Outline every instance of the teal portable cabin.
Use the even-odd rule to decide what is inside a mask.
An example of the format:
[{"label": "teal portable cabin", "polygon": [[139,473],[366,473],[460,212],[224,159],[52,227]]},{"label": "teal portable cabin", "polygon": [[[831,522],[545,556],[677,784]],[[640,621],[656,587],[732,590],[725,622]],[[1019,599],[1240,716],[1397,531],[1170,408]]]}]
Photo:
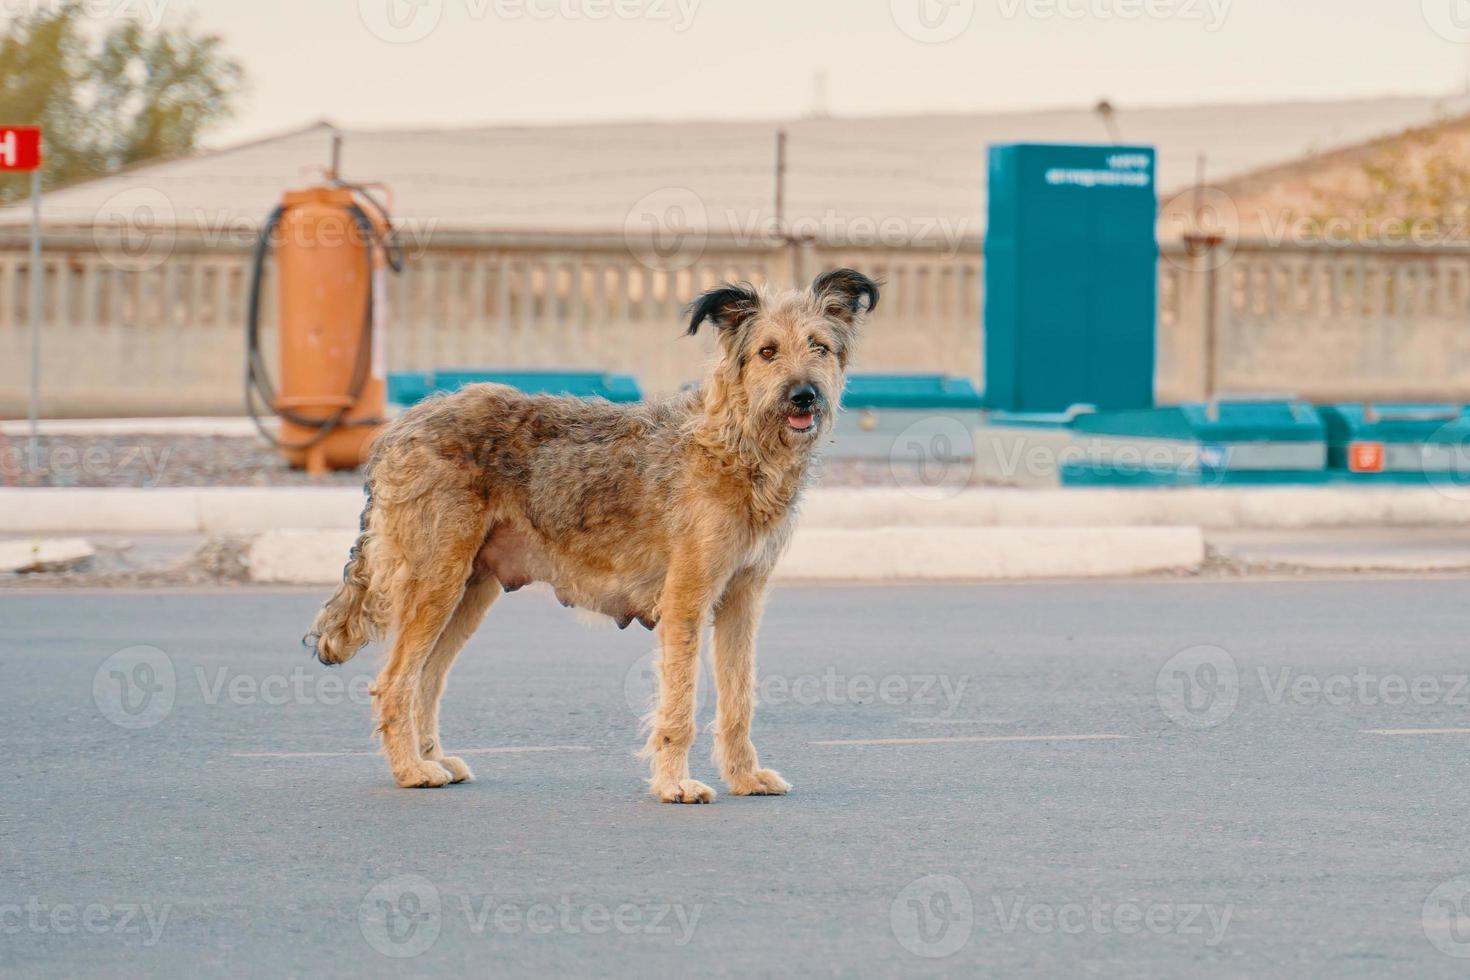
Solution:
[{"label": "teal portable cabin", "polygon": [[1147,146],[1011,144],[991,146],[989,160],[989,214],[985,240],[985,402],[988,408],[1013,413],[1055,413],[1083,404],[1101,411],[1144,409],[1153,406],[1158,250],[1156,231],[1155,150]]}]

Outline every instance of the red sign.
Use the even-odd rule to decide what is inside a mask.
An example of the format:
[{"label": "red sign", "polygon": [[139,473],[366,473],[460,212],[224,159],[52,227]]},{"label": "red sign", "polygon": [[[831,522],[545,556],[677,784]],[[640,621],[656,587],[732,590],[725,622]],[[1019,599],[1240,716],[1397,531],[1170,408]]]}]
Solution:
[{"label": "red sign", "polygon": [[42,131],[40,127],[32,126],[0,126],[0,172],[9,171],[32,171],[40,169],[42,162]]},{"label": "red sign", "polygon": [[1351,472],[1360,473],[1378,473],[1384,471],[1385,461],[1385,448],[1382,442],[1352,442],[1349,447],[1349,468]]}]

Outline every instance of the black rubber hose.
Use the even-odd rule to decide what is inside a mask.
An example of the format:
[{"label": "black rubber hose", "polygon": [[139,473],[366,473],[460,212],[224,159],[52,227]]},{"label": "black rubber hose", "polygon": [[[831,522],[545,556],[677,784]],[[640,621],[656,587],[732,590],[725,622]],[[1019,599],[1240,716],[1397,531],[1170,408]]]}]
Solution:
[{"label": "black rubber hose", "polygon": [[[312,418],[275,406],[276,391],[260,349],[260,302],[265,264],[269,255],[272,236],[284,213],[284,208],[279,206],[269,215],[256,244],[247,310],[245,401],[246,411],[260,435],[277,449],[297,451],[315,447],[343,424],[356,426],[381,424],[381,419],[359,419],[344,423],[345,416],[355,405],[366,385],[371,369],[374,314],[374,247],[382,248],[391,268],[396,272],[402,269],[401,253],[394,257],[389,244],[380,239],[366,213],[356,203],[348,210],[364,237],[367,269],[367,290],[363,325],[345,404],[325,418]],[[256,404],[257,397],[275,416],[300,426],[317,430],[311,437],[299,443],[286,442],[266,427]],[[373,205],[387,222],[386,212],[373,200]]]}]

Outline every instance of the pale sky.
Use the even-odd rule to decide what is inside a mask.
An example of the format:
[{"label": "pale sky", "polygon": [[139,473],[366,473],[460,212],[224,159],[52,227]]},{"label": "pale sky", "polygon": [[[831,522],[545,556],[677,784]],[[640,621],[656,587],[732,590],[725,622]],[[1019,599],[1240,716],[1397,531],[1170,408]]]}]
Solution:
[{"label": "pale sky", "polygon": [[[174,19],[193,13],[200,27],[222,34],[249,71],[253,87],[238,118],[209,141],[215,144],[280,131],[323,116],[353,126],[733,117],[764,118],[803,115],[813,106],[813,75],[825,72],[828,108],[835,116],[1091,105],[1105,95],[1118,106],[1439,93],[1463,90],[1470,67],[1470,0],[85,0],[92,8]],[[47,0],[0,0],[0,12],[13,5]]]}]

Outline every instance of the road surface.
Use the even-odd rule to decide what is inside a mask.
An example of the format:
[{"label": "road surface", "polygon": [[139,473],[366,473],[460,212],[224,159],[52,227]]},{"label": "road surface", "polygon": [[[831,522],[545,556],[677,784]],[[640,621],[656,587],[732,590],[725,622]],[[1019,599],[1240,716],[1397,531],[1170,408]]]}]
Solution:
[{"label": "road surface", "polygon": [[[663,806],[643,795],[636,720],[647,696],[650,634],[585,623],[544,596],[522,593],[499,603],[455,670],[444,712],[444,743],[476,767],[477,782],[435,790],[397,790],[374,749],[366,692],[374,651],[333,672],[314,663],[296,643],[321,595],[310,591],[0,593],[0,722],[8,763],[0,799],[0,973],[12,975],[635,976],[691,975],[1462,976],[1470,966],[1470,705],[1466,579],[780,588],[763,624],[757,746],[796,788],[788,798],[718,798],[712,807]],[[718,788],[702,732],[693,773]]]}]

